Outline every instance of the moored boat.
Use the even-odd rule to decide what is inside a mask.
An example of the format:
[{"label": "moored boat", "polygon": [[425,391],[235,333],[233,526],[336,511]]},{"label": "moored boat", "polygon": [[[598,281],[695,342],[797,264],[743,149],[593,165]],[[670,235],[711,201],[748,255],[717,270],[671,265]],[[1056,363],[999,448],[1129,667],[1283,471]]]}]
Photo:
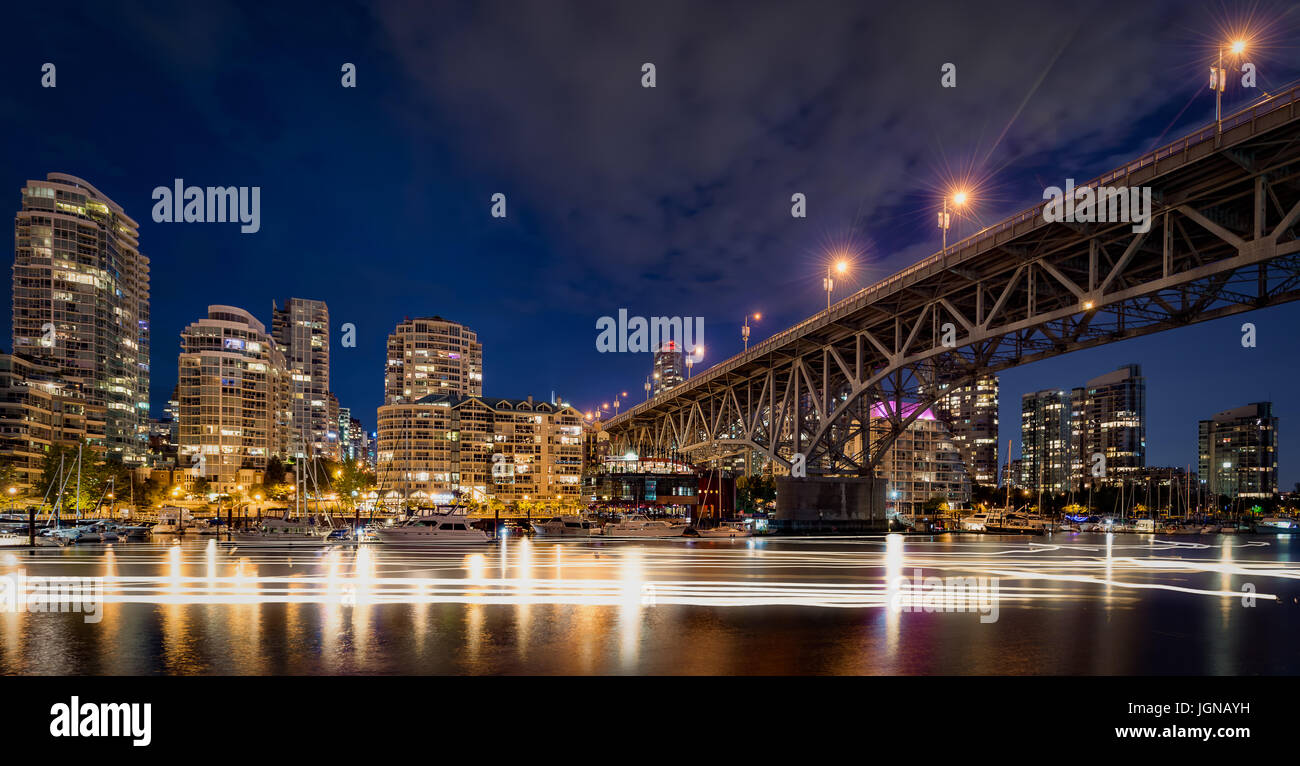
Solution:
[{"label": "moored boat", "polygon": [[1296,520],[1284,517],[1263,517],[1255,524],[1255,531],[1259,533],[1292,533],[1300,530],[1300,525]]},{"label": "moored boat", "polygon": [[744,522],[732,521],[722,521],[718,525],[705,528],[695,527],[695,535],[702,538],[744,538],[751,537],[752,533]]},{"label": "moored boat", "polygon": [[240,545],[289,546],[324,546],[333,528],[327,524],[318,523],[314,517],[293,519],[286,517],[264,518],[260,523],[251,529],[232,532],[232,541]]},{"label": "moored boat", "polygon": [[543,537],[584,537],[599,536],[603,533],[597,524],[580,516],[565,515],[550,518],[541,522],[532,522],[531,526],[536,534]]},{"label": "moored boat", "polygon": [[985,524],[985,531],[991,534],[1047,534],[1050,530],[1050,522],[1038,515],[1010,512],[991,512]]},{"label": "moored boat", "polygon": [[664,520],[653,520],[641,514],[629,514],[607,524],[602,528],[602,535],[606,537],[651,538],[679,537],[683,535],[687,527],[683,525],[673,524]]},{"label": "moored boat", "polygon": [[467,514],[454,512],[416,517],[393,526],[379,528],[376,532],[378,539],[385,544],[416,545],[434,545],[459,543],[478,544],[492,542],[492,537],[485,531],[472,526]]}]

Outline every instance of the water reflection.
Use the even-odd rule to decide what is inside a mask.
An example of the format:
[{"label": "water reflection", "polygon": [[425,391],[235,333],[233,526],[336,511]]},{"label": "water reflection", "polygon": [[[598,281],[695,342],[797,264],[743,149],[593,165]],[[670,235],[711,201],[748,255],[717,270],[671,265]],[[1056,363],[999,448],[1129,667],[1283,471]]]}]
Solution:
[{"label": "water reflection", "polygon": [[[1160,673],[1299,672],[1293,650],[1300,572],[1292,562],[1290,538],[1199,538],[1195,541],[1145,536],[1069,534],[1036,539],[958,537],[609,542],[516,539],[486,547],[451,546],[430,550],[372,547],[284,551],[230,547],[214,542],[96,546],[0,554],[0,575],[54,576],[91,574],[105,578],[103,621],[87,626],[76,613],[0,613],[0,673],[894,673]],[[996,605],[960,587],[984,579],[995,584]],[[1256,606],[1244,606],[1241,587],[1251,584]],[[1195,633],[1169,635],[1178,625],[1195,625]]]}]

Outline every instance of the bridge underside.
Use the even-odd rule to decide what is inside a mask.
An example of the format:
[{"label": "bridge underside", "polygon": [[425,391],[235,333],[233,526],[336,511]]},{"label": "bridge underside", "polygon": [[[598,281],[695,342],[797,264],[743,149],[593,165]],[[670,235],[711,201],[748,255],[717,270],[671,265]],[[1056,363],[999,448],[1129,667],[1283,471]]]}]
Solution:
[{"label": "bridge underside", "polygon": [[651,455],[677,455],[700,463],[758,456],[786,469],[802,454],[809,475],[844,476],[869,475],[893,442],[939,395],[941,385],[962,385],[986,374],[1066,353],[1291,301],[1300,296],[1300,244],[1295,230],[1300,213],[1300,124],[1294,103],[1268,125],[1249,124],[1246,136],[1193,145],[1114,179],[1110,184],[1153,188],[1152,220],[1149,232],[1135,232],[1131,223],[1044,223],[1040,216],[1004,236],[978,241],[946,255],[926,273],[860,303],[844,301],[796,337],[714,368],[681,389],[617,417],[608,425],[616,448]]}]

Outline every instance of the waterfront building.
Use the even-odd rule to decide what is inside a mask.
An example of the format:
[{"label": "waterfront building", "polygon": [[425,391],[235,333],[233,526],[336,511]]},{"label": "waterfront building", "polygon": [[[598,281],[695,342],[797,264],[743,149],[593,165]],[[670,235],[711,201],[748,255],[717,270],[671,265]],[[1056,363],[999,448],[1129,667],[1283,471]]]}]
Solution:
[{"label": "waterfront building", "polygon": [[[941,498],[951,509],[966,506],[971,498],[971,484],[962,455],[953,436],[944,422],[936,418],[931,410],[925,410],[903,431],[885,453],[875,471],[876,478],[887,480],[886,503],[890,511],[907,515],[924,513],[923,509],[928,500]],[[889,403],[878,402],[873,405],[870,430],[873,442],[884,437],[889,431]],[[910,416],[909,405],[904,404],[903,417]]]},{"label": "waterfront building", "polygon": [[1073,416],[1071,395],[1066,391],[1053,389],[1024,394],[1021,401],[1021,419],[1022,441],[1019,486],[1034,491],[1063,491],[1068,489],[1072,466],[1076,454],[1072,430]]},{"label": "waterfront building", "polygon": [[680,460],[641,457],[631,455],[606,455],[597,462],[586,466],[583,473],[582,496],[584,501],[606,508],[618,508],[651,512],[691,515],[690,510],[699,503],[700,480],[694,467]]},{"label": "waterfront building", "polygon": [[429,318],[404,319],[388,337],[385,376],[385,404],[414,402],[430,395],[480,396],[482,392],[482,347],[475,332],[458,323],[436,316]]},{"label": "waterfront building", "polygon": [[105,450],[106,411],[103,406],[90,403],[78,383],[65,381],[60,367],[50,361],[19,354],[0,354],[0,460],[13,471],[13,486],[38,491],[46,489],[39,486],[46,456],[56,447],[74,448],[83,444],[101,455]]},{"label": "waterfront building", "polygon": [[452,394],[431,394],[411,403],[399,402],[379,407],[377,448],[379,485],[417,503],[446,503],[458,498],[480,503],[492,499],[508,503],[529,502],[555,506],[574,503],[580,498],[582,463],[582,415],[569,405],[524,399],[490,398]]},{"label": "waterfront building", "polygon": [[338,419],[330,417],[330,333],[328,306],[324,301],[296,298],[289,298],[282,308],[272,303],[272,335],[284,358],[291,380],[291,407],[295,432],[289,436],[292,453],[295,457],[314,457],[337,458],[337,442],[329,438]]},{"label": "waterfront building", "polygon": [[947,427],[966,467],[971,482],[995,487],[998,482],[999,383],[996,375],[986,375],[969,384],[957,386],[939,384],[939,397],[931,410]]},{"label": "waterfront building", "polygon": [[[1071,434],[1076,447],[1071,458],[1071,485],[1084,490],[1091,485],[1112,485],[1135,478],[1145,466],[1146,455],[1145,434],[1145,382],[1139,365],[1133,364],[1088,381],[1085,387],[1074,389],[1071,394]],[[1097,453],[1105,456],[1105,473],[1101,476],[1093,477],[1093,467]]]},{"label": "waterfront building", "polygon": [[178,359],[179,449],[182,464],[190,466],[195,476],[210,480],[213,491],[227,493],[245,482],[240,479],[240,469],[263,471],[270,456],[287,454],[294,429],[292,400],[293,382],[284,356],[262,323],[245,310],[231,306],[209,305],[207,316],[188,325],[182,333],[182,348]]},{"label": "waterfront building", "polygon": [[138,224],[117,204],[82,178],[60,173],[49,173],[45,181],[29,180],[22,191],[22,204],[15,221],[15,256],[12,275],[12,336],[14,352],[42,360],[57,367],[64,382],[79,388],[89,406],[103,407],[105,455],[133,466],[143,463],[147,448],[150,388],[150,294],[149,259],[139,252]]},{"label": "waterfront building", "polygon": [[1198,473],[1210,495],[1234,498],[1263,499],[1273,497],[1278,491],[1277,465],[1278,419],[1273,415],[1271,402],[1258,402],[1218,413],[1209,419],[1200,421],[1198,429]]}]

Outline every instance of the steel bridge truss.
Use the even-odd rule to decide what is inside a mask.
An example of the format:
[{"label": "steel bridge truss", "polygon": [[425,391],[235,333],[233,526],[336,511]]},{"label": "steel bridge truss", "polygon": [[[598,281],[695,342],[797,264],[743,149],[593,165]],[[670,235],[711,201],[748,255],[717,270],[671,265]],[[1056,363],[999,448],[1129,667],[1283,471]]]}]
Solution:
[{"label": "steel bridge truss", "polygon": [[675,454],[703,463],[757,454],[786,469],[802,454],[809,475],[868,475],[900,434],[938,399],[941,385],[957,386],[1001,370],[1074,351],[1296,300],[1300,295],[1300,243],[1295,232],[1300,215],[1300,136],[1292,107],[1292,119],[1226,149],[1219,146],[1166,172],[1155,163],[1147,172],[1123,176],[1127,184],[1153,187],[1150,231],[1134,232],[1132,223],[1046,223],[1040,219],[994,244],[980,243],[942,255],[941,268],[859,305],[832,309],[816,327],[774,348],[693,381],[684,390],[633,410],[610,424],[615,449],[662,455]]}]

